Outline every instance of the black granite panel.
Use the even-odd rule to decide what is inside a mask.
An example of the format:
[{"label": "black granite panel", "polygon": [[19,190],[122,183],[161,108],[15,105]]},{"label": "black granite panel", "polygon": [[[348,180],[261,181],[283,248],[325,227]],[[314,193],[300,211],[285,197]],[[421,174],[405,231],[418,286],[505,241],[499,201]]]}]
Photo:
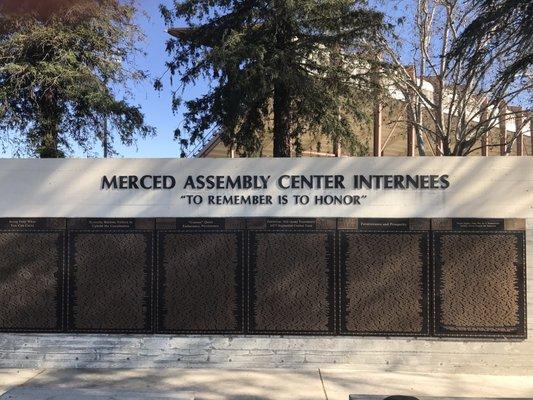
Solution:
[{"label": "black granite panel", "polygon": [[109,229],[101,231],[95,230],[78,230],[69,232],[69,255],[68,288],[69,298],[67,313],[69,331],[86,332],[151,332],[152,276],[153,232],[149,231],[130,230],[126,231]]},{"label": "black granite panel", "polygon": [[526,336],[525,312],[526,308],[525,251],[525,236],[524,232],[508,231],[490,232],[486,231],[472,232],[464,232],[451,231],[433,233],[435,277],[434,304],[435,334],[440,336],[469,337],[497,337],[501,339]]},{"label": "black granite panel", "polygon": [[334,260],[334,231],[304,231],[300,230],[274,231],[253,231],[249,233],[250,305],[249,313],[250,319],[250,330],[255,333],[300,334],[335,334],[335,322],[334,301],[335,297]]},{"label": "black granite panel", "polygon": [[395,335],[416,336],[429,335],[429,232],[378,232],[340,231],[340,285],[341,291],[340,328],[341,334],[362,335]]},{"label": "black granite panel", "polygon": [[158,234],[159,251],[158,286],[158,332],[167,333],[171,332],[196,333],[242,333],[244,328],[243,301],[244,297],[243,240],[244,233],[236,231],[165,231]]},{"label": "black granite panel", "polygon": [[22,224],[22,219],[14,226],[10,224],[15,230],[5,229],[0,230],[0,331],[41,332],[54,332],[62,330],[62,316],[63,292],[62,288],[64,264],[64,233],[60,231],[48,230],[32,230],[35,224]]}]

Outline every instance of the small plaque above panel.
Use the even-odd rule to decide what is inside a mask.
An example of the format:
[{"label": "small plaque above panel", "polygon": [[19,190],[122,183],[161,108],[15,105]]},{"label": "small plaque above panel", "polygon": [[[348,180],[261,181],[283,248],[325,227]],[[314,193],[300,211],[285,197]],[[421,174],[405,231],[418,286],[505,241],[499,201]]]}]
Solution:
[{"label": "small plaque above panel", "polygon": [[[429,335],[429,220],[411,220],[359,219],[358,230],[341,230],[339,250],[340,280],[340,333],[346,335],[378,335],[385,336],[392,335],[415,336]],[[353,225],[344,221],[345,226]]]},{"label": "small plaque above panel", "polygon": [[452,229],[462,231],[500,231],[505,229],[504,220],[502,219],[452,219]]},{"label": "small plaque above panel", "polygon": [[265,228],[269,230],[282,230],[286,229],[293,230],[312,230],[316,229],[316,225],[317,223],[316,219],[310,218],[269,218],[265,220],[266,225]]},{"label": "small plaque above panel", "polygon": [[32,230],[64,230],[66,226],[66,220],[62,218],[0,218],[0,229],[5,230],[23,230],[27,231]]},{"label": "small plaque above panel", "polygon": [[[153,220],[101,219],[75,220],[69,227],[69,232],[68,309],[68,330],[75,332],[133,332],[144,333],[151,332],[153,231],[134,229],[139,226],[154,226]],[[92,229],[83,229],[83,227],[95,227]]]},{"label": "small plaque above panel", "polygon": [[410,230],[409,219],[362,219],[358,219],[358,226],[359,230],[374,231],[406,231]]},{"label": "small plaque above panel", "polygon": [[[439,336],[470,337],[522,338],[526,336],[525,314],[526,310],[525,251],[525,232],[514,230],[503,230],[507,227],[520,227],[517,223],[508,224],[506,220],[475,220],[476,230],[471,226],[471,220],[453,220],[452,226],[453,230],[442,230],[433,233],[434,252],[434,274],[435,334]],[[439,226],[447,226],[440,221]]]},{"label": "small plaque above panel", "polygon": [[110,230],[121,230],[125,231],[138,229],[143,230],[147,230],[154,229],[155,223],[154,219],[149,219],[117,218],[88,218],[84,219],[68,219],[68,230],[99,230],[103,231]]},{"label": "small plaque above panel", "polygon": [[164,230],[158,232],[159,261],[157,278],[158,284],[157,333],[244,333],[244,314],[243,310],[244,290],[244,245],[243,240],[244,232],[223,228],[227,225],[231,226],[239,224],[226,224],[224,220],[219,220],[217,226],[222,229],[215,229],[213,224],[204,224],[200,218],[197,222],[188,219],[186,224],[179,221],[180,230]]},{"label": "small plaque above panel", "polygon": [[334,245],[335,230],[315,230],[306,228],[316,226],[319,221],[323,225],[325,220],[275,219],[275,225],[267,221],[264,225],[265,230],[249,231],[249,279],[250,295],[249,300],[250,332],[261,334],[335,334],[335,312]]},{"label": "small plaque above panel", "polygon": [[65,223],[65,219],[34,219],[6,218],[0,220],[0,331],[35,332],[57,332],[62,330],[63,279],[65,252],[65,234],[63,230]]},{"label": "small plaque above panel", "polygon": [[210,218],[212,219],[176,219],[176,227],[178,230],[183,229],[191,229],[208,230],[212,229],[216,230],[225,229],[225,219],[221,218],[217,219]]}]

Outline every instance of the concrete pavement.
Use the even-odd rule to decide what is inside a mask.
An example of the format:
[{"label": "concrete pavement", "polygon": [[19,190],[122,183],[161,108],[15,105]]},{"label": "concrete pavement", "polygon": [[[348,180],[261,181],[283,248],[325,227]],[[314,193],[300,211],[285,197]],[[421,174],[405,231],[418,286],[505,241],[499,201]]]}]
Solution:
[{"label": "concrete pavement", "polygon": [[339,368],[322,370],[314,369],[303,370],[289,369],[284,370],[177,369],[119,370],[115,369],[95,370],[0,370],[0,399],[21,400],[108,400],[174,399],[179,400],[205,399],[296,400],[312,399],[323,400],[348,400],[349,394],[361,394],[431,396],[533,399],[533,376],[508,376],[453,374],[433,374],[386,372],[369,372]]}]

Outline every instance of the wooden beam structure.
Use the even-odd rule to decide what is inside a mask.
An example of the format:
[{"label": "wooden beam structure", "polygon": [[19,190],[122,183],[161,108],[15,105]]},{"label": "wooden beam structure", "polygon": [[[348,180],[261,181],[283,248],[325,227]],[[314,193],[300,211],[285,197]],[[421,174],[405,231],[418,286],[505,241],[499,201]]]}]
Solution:
[{"label": "wooden beam structure", "polygon": [[335,157],[342,157],[342,150],[341,141],[340,139],[336,139],[334,143],[334,153]]},{"label": "wooden beam structure", "polygon": [[533,111],[530,111],[528,114],[529,123],[530,145],[530,150],[531,154],[529,155],[533,155]]},{"label": "wooden beam structure", "polygon": [[[481,136],[481,155],[484,156],[488,156],[488,132],[484,132]],[[486,119],[486,110],[483,110],[481,117],[482,119]]]},{"label": "wooden beam structure", "polygon": [[[480,117],[480,124],[482,125],[482,129],[486,129],[487,123],[487,100],[485,99],[482,103],[482,109]],[[489,131],[485,132],[481,135],[481,155],[484,156],[488,156],[488,132]]]},{"label": "wooden beam structure", "polygon": [[382,135],[382,104],[379,98],[377,98],[374,105],[373,128],[373,156],[378,157],[382,157],[382,147],[381,143]]},{"label": "wooden beam structure", "polygon": [[[416,133],[415,128],[413,121],[414,114],[413,104],[407,104],[407,102],[411,102],[411,98],[406,98],[406,109],[405,107],[407,124],[406,128],[407,144],[407,156],[412,157],[415,155],[415,137]],[[414,82],[416,81],[415,70],[415,66],[409,66],[407,69],[410,79]]]},{"label": "wooden beam structure", "polygon": [[515,128],[515,138],[516,144],[517,156],[524,156],[523,139],[523,132],[524,128],[522,107],[509,107],[514,114]]},{"label": "wooden beam structure", "polygon": [[501,103],[499,107],[499,130],[500,146],[499,144],[500,150],[500,156],[506,156],[507,152],[506,153],[507,137],[507,129],[506,125],[507,119],[506,120],[507,107],[505,103]]},{"label": "wooden beam structure", "polygon": [[407,110],[407,119],[406,117],[407,123],[406,131],[407,141],[407,156],[411,157],[415,156],[415,142],[416,144],[415,135],[415,129],[414,125],[411,121],[411,116],[409,110]]},{"label": "wooden beam structure", "polygon": [[435,156],[443,156],[444,153],[443,148],[443,143],[441,135],[441,127],[443,123],[442,105],[442,101],[443,87],[442,81],[438,76],[431,80],[433,87],[433,94],[434,102],[436,106],[435,114],[437,122],[435,124]]}]

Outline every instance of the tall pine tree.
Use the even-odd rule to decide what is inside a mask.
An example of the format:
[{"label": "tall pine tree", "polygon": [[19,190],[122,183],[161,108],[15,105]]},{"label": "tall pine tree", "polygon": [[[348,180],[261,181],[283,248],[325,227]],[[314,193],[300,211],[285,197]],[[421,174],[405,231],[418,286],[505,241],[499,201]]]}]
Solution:
[{"label": "tall pine tree", "polygon": [[533,63],[533,0],[474,0],[473,4],[477,15],[454,42],[450,54],[453,61],[458,62],[466,61],[472,65],[481,65],[492,59],[497,58],[502,60],[502,66],[498,78],[503,86],[523,77],[531,83]]},{"label": "tall pine tree", "polygon": [[[134,22],[136,7],[132,1],[110,0],[4,0],[0,5],[0,133],[14,132],[18,143],[32,154],[44,158],[64,157],[75,143],[88,151],[108,122],[123,144],[131,144],[137,134],[143,136],[153,134],[155,130],[145,124],[143,115],[139,108],[119,97],[113,89],[131,81],[144,79],[144,73],[131,67],[128,62],[131,55],[137,52],[136,45],[141,34]],[[108,144],[113,141],[105,136]]]},{"label": "tall pine tree", "polygon": [[[167,64],[172,76],[179,75],[181,89],[204,78],[210,82],[209,91],[202,96],[186,102],[184,133],[177,130],[176,135],[185,147],[203,138],[207,131],[218,129],[225,144],[244,154],[255,154],[260,149],[264,132],[272,132],[275,157],[291,157],[291,147],[305,131],[328,136],[335,141],[354,137],[355,133],[349,118],[363,117],[363,103],[368,102],[370,91],[376,89],[375,71],[380,71],[379,52],[385,27],[382,14],[368,8],[363,0],[175,0],[171,9],[161,5],[161,11],[173,37],[167,41],[167,50],[171,57]],[[182,104],[182,91],[176,91],[173,103],[174,111]],[[159,79],[155,86],[160,88],[162,84]]]}]

